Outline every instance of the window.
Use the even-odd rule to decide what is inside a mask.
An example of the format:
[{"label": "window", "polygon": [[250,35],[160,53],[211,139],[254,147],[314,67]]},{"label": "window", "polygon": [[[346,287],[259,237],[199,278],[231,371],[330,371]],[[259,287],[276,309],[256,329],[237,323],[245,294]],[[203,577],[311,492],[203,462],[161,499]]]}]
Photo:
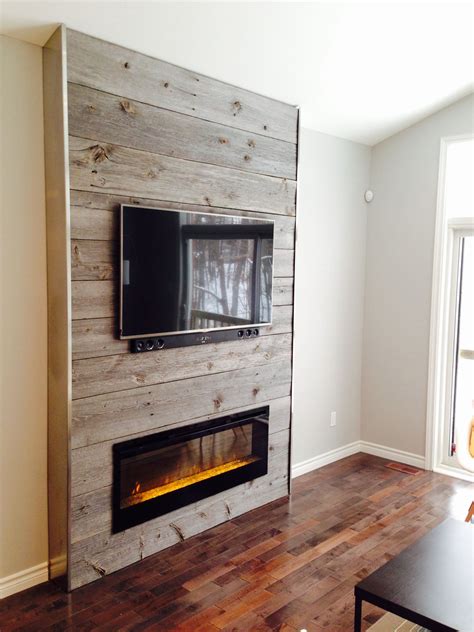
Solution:
[{"label": "window", "polygon": [[470,455],[470,429],[473,416],[474,384],[474,188],[473,180],[474,168],[474,137],[444,139],[441,144],[440,174],[434,259],[428,399],[427,432],[427,465],[437,471],[473,481],[474,460]]}]

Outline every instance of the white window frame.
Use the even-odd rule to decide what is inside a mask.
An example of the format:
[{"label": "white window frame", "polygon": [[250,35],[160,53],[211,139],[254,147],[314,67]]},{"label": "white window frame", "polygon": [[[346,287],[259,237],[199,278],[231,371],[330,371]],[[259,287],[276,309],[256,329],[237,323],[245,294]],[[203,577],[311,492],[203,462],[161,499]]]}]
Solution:
[{"label": "white window frame", "polygon": [[433,267],[430,338],[427,403],[425,467],[430,470],[474,482],[474,475],[449,462],[442,450],[445,446],[448,417],[451,411],[452,380],[454,323],[457,287],[457,267],[460,237],[471,234],[474,229],[474,218],[447,219],[446,202],[446,162],[448,147],[453,143],[474,139],[474,133],[460,136],[441,138],[437,207]]}]

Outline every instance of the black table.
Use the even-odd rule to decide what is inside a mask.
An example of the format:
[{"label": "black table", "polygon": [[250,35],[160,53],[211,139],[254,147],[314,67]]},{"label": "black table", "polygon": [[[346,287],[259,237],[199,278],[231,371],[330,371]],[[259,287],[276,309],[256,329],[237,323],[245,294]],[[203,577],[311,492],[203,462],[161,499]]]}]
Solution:
[{"label": "black table", "polygon": [[435,632],[450,632],[455,631],[474,632],[474,525],[449,519],[441,524],[362,581],[355,588],[355,615],[354,632],[361,632],[362,601],[366,601]]}]

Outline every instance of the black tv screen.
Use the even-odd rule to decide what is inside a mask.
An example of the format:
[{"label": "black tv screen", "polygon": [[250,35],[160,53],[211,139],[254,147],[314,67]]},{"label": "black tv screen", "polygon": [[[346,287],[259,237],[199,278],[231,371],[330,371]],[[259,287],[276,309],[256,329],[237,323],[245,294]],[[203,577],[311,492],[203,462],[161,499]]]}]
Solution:
[{"label": "black tv screen", "polygon": [[120,338],[130,338],[271,324],[272,314],[273,240],[274,228],[273,221],[237,216],[156,209],[121,205],[121,285]]}]

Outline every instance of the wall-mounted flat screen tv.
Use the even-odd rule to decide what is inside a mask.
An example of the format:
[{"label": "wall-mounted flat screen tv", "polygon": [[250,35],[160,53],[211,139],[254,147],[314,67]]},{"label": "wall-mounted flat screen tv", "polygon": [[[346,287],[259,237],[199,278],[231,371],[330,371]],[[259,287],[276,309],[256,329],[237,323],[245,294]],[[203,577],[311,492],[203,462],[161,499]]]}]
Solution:
[{"label": "wall-mounted flat screen tv", "polygon": [[196,332],[267,325],[272,322],[272,294],[274,221],[239,216],[148,208],[121,205],[121,258],[120,335],[122,339]]}]

